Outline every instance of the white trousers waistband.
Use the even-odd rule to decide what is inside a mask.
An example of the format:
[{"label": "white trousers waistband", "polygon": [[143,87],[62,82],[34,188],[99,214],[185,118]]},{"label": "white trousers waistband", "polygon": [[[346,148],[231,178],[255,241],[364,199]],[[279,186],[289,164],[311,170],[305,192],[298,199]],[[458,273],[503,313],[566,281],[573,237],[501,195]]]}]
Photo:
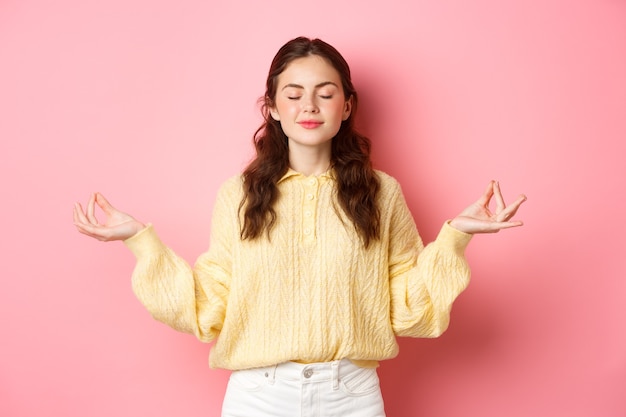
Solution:
[{"label": "white trousers waistband", "polygon": [[346,359],[323,363],[304,364],[293,362],[288,362],[259,369],[271,384],[277,379],[299,381],[303,384],[315,383],[328,381],[332,382],[332,389],[339,389],[339,381],[341,377],[355,371],[360,368]]},{"label": "white trousers waistband", "polygon": [[288,362],[266,367],[235,371],[231,374],[222,410],[222,417],[385,417],[384,407],[376,368],[362,368],[345,359],[331,362],[306,364]]}]

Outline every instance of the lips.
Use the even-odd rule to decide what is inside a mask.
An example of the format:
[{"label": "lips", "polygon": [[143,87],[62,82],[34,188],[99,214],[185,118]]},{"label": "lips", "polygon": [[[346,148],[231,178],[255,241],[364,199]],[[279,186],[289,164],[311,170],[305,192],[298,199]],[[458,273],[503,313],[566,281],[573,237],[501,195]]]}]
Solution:
[{"label": "lips", "polygon": [[314,129],[322,125],[322,122],[314,120],[305,120],[297,123],[302,127],[306,129]]}]

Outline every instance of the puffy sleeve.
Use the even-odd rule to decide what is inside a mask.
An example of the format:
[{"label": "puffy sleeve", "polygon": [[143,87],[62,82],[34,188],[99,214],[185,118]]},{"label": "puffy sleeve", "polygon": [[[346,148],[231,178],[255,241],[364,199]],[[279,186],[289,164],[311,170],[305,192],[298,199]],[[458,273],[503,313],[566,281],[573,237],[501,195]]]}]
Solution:
[{"label": "puffy sleeve", "polygon": [[389,248],[389,265],[391,300],[391,319],[393,331],[399,336],[420,337],[438,337],[447,329],[453,302],[469,283],[470,270],[464,255],[464,251],[472,236],[455,229],[446,222],[433,242],[424,247],[399,186],[391,203],[391,210]]},{"label": "puffy sleeve", "polygon": [[218,336],[223,324],[228,300],[231,273],[233,236],[238,236],[238,204],[231,187],[222,186],[218,193],[213,212],[211,228],[210,248],[198,258],[193,267],[164,244],[159,238],[153,226],[149,225],[137,234],[124,242],[138,259],[132,275],[132,287],[136,296],[154,318],[179,331],[192,334],[204,342],[209,342]]}]

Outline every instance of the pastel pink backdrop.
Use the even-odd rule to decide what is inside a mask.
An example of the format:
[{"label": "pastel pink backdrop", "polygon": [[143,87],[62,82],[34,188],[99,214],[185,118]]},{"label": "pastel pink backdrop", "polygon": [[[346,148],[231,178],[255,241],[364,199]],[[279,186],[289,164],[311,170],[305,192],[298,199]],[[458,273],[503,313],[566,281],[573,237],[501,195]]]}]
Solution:
[{"label": "pastel pink backdrop", "polygon": [[131,294],[129,277],[135,261],[122,243],[99,243],[76,233],[71,222],[71,207],[97,189],[121,208],[155,225],[164,240],[191,263],[208,245],[209,217],[219,183],[242,169],[251,156],[250,138],[260,121],[257,104],[271,58],[281,44],[298,34],[323,38],[336,46],[349,60],[362,101],[358,126],[373,139],[376,166],[399,178],[424,239],[433,240],[442,222],[478,197],[491,178],[500,180],[508,200],[523,192],[530,198],[518,216],[527,223],[523,228],[474,238],[467,254],[473,268],[473,282],[455,305],[450,330],[437,340],[402,340],[400,357],[383,363],[380,370],[388,416],[521,416],[626,416],[626,270],[624,260],[626,97],[626,2],[615,0],[477,0],[372,1],[262,2],[153,1],[5,0],[0,3],[0,178],[2,194],[0,408],[1,416],[218,416],[228,373],[207,368],[208,346],[153,321]]}]

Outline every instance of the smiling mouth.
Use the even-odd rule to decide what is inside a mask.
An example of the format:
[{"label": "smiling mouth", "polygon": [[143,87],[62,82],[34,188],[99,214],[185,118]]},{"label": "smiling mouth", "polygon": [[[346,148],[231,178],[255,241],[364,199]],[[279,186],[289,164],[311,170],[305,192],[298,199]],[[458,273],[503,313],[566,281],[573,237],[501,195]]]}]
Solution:
[{"label": "smiling mouth", "polygon": [[322,123],[322,122],[310,120],[306,121],[298,122],[299,125],[306,129],[313,129],[318,127],[323,124]]}]

